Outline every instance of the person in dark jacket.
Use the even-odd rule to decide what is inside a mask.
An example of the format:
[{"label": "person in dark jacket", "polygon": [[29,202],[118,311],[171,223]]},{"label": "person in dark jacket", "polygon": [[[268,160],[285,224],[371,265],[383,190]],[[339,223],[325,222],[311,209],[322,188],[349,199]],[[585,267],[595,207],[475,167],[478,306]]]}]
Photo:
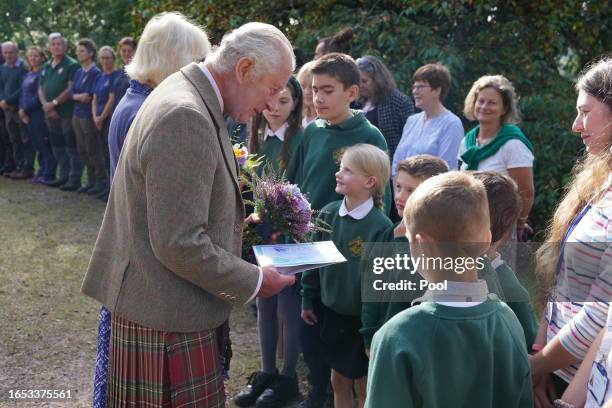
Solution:
[{"label": "person in dark jacket", "polygon": [[356,60],[361,75],[360,94],[362,101],[362,110],[369,121],[380,130],[387,142],[389,155],[391,159],[402,136],[402,130],[407,118],[415,112],[414,105],[411,98],[399,91],[392,74],[381,60],[373,56],[367,55]]}]

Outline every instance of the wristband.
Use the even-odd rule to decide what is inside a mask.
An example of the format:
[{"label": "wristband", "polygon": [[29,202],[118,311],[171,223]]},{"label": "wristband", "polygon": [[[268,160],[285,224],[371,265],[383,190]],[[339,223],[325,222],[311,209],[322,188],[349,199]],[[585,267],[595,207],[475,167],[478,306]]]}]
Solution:
[{"label": "wristband", "polygon": [[58,99],[53,99],[52,103],[53,103],[54,106],[58,106],[59,104],[57,100]]}]

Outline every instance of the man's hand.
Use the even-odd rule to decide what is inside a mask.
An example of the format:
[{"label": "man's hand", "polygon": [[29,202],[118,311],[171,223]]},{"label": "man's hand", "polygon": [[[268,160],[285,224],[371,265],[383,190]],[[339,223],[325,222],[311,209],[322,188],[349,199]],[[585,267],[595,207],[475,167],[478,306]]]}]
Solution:
[{"label": "man's hand", "polygon": [[21,108],[18,112],[18,114],[23,123],[27,125],[30,121],[29,117],[26,112],[22,109]]},{"label": "man's hand", "polygon": [[250,215],[245,218],[244,223],[247,224],[260,224],[262,221],[258,215],[257,213],[251,213]]},{"label": "man's hand", "polygon": [[0,100],[0,108],[4,110],[7,110],[8,106],[8,105],[5,100]]},{"label": "man's hand", "polygon": [[60,118],[59,114],[54,110],[53,109],[49,111],[48,110],[47,115],[48,117],[53,120],[59,120]]},{"label": "man's hand", "polygon": [[259,297],[265,298],[270,297],[278,293],[286,287],[295,284],[295,276],[291,275],[281,275],[274,266],[265,266],[261,268],[263,276],[261,287],[257,295]]},{"label": "man's hand", "polygon": [[301,316],[305,323],[309,324],[310,325],[314,325],[318,323],[318,319],[316,315],[313,310],[306,309],[301,311]]},{"label": "man's hand", "polygon": [[55,106],[52,102],[47,102],[42,105],[42,107],[44,112],[47,113],[48,113],[54,110]]},{"label": "man's hand", "polygon": [[96,129],[101,130],[102,130],[103,124],[103,119],[99,116],[94,116],[94,122]]}]

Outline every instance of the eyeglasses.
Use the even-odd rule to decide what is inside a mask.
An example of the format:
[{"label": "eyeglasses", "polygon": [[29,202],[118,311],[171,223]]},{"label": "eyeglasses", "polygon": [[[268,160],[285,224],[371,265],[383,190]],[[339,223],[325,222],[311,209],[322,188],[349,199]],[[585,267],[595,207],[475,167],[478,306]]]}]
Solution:
[{"label": "eyeglasses", "polygon": [[412,87],[412,90],[413,92],[420,91],[423,89],[432,87],[428,85],[416,85]]}]

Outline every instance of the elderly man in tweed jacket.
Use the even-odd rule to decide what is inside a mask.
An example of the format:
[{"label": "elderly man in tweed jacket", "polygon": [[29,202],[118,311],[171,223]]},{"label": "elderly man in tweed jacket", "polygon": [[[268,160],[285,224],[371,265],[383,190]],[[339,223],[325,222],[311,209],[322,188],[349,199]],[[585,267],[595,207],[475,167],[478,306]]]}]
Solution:
[{"label": "elderly man in tweed jacket", "polygon": [[240,259],[244,211],[238,181],[238,169],[223,118],[224,113],[242,122],[273,105],[295,67],[291,44],[279,30],[267,24],[249,23],[226,35],[217,49],[202,63],[188,65],[156,87],[144,104],[132,124],[119,160],[106,212],[81,291],[107,306],[113,312],[109,361],[108,403],[110,407],[145,403],[150,406],[222,407],[225,400],[215,329],[227,319],[233,305],[243,305],[256,296],[270,296],[295,282],[293,277],[280,275],[273,266],[260,268]]}]

